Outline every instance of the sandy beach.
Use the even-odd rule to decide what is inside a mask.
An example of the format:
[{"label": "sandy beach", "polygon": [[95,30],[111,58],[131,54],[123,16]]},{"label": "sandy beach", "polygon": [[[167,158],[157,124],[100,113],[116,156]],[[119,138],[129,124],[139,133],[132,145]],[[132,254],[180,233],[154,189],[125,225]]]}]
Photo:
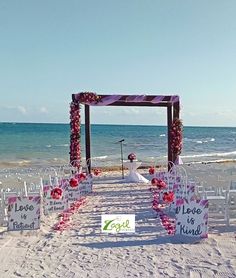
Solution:
[{"label": "sandy beach", "polygon": [[[76,213],[72,215],[69,227],[60,233],[51,229],[58,220],[58,215],[43,216],[40,231],[6,232],[3,227],[0,236],[0,277],[4,278],[13,277],[76,277],[80,278],[89,277],[93,278],[128,277],[189,277],[193,278],[208,277],[236,277],[236,222],[232,220],[229,227],[210,222],[209,227],[209,238],[201,240],[193,241],[189,238],[187,241],[175,236],[169,236],[162,226],[158,215],[152,208],[152,194],[149,190],[149,185],[145,184],[125,183],[119,172],[108,172],[99,177],[95,178],[93,193],[86,197],[86,202]],[[108,234],[101,232],[101,214],[135,214],[135,233],[125,234]],[[202,165],[203,169],[206,169],[206,165]],[[226,168],[232,167],[227,164]]]},{"label": "sandy beach", "polygon": [[88,1],[2,1],[0,3],[1,42],[0,49],[1,72],[0,133],[0,278],[236,278],[236,84],[235,80],[236,64],[236,15],[236,0],[224,1],[169,1],[152,0]]}]

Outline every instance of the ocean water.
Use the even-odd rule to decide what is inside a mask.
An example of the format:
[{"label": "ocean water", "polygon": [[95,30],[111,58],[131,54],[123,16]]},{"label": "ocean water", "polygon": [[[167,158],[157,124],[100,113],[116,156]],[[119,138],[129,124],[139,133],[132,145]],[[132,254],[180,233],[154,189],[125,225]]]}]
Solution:
[{"label": "ocean water", "polygon": [[[70,128],[69,124],[44,124],[22,123],[0,123],[0,168],[21,166],[28,167],[41,167],[51,165],[58,165],[67,164],[69,160]],[[120,165],[121,151],[121,145],[118,141],[124,138],[124,142],[122,145],[124,158],[125,160],[130,152],[136,152],[137,159],[148,165],[167,161],[167,128],[163,126],[120,125],[91,125],[91,142],[92,162],[93,166],[113,166]],[[236,128],[228,127],[184,127],[184,131],[183,150],[181,156],[184,162],[200,162],[236,160]],[[85,157],[84,148],[84,127],[82,124],[82,156]]]}]

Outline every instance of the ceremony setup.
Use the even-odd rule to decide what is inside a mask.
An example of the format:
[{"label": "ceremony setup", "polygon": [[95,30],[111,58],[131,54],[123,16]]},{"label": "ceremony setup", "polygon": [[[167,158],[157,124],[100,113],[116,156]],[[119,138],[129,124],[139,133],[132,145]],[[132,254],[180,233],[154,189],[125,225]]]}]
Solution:
[{"label": "ceremony setup", "polygon": [[[236,167],[233,163],[223,164],[184,163],[180,157],[184,146],[183,125],[180,115],[180,98],[176,95],[103,95],[90,92],[73,93],[70,108],[70,130],[68,163],[35,169],[5,169],[1,171],[0,214],[0,259],[3,263],[0,267],[0,277],[131,277],[189,277],[193,278],[208,277],[236,277],[235,267],[236,261]],[[166,139],[167,151],[165,163],[159,164],[155,162],[141,169],[142,162],[139,158],[139,149],[126,153],[124,159],[121,139],[121,162],[115,169],[104,168],[96,162],[91,151],[92,137],[90,118],[90,108],[100,106],[140,106],[166,110],[167,135]],[[82,108],[84,112],[85,147],[81,145],[82,138],[81,117]],[[15,257],[15,263],[11,258]]]}]

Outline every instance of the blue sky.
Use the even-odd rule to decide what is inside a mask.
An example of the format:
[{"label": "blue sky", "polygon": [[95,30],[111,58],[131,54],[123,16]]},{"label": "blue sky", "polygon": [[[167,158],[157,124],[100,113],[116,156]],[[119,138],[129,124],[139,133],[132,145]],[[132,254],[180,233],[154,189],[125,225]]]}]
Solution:
[{"label": "blue sky", "polygon": [[[39,1],[33,0],[0,0],[0,32],[1,36],[0,51],[0,121],[29,122],[69,122],[69,104],[72,92],[91,91],[103,94],[178,94],[181,99],[181,116],[185,125],[222,126],[236,126],[236,34],[236,0],[191,0],[98,0]],[[167,123],[165,109],[116,107],[101,107],[92,109],[92,123],[155,124],[159,125]]]}]

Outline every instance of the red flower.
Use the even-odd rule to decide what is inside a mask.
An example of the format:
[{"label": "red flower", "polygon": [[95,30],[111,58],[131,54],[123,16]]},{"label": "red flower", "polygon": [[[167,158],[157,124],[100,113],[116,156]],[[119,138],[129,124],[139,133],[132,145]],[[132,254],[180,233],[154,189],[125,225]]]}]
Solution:
[{"label": "red flower", "polygon": [[86,173],[80,173],[78,176],[79,181],[84,181],[86,178]]},{"label": "red flower", "polygon": [[136,159],[136,155],[134,153],[130,153],[128,156],[128,158],[130,161],[131,162]]},{"label": "red flower", "polygon": [[162,180],[157,178],[153,178],[151,181],[152,185],[157,187],[159,190],[163,190],[163,189],[167,188],[167,184]]},{"label": "red flower", "polygon": [[183,127],[182,122],[180,119],[174,119],[171,129],[171,134],[172,138],[171,143],[171,148],[172,152],[176,155],[179,155],[181,153],[182,147],[182,131]]},{"label": "red flower", "polygon": [[152,175],[155,173],[155,168],[153,166],[149,168],[149,174]]},{"label": "red flower", "polygon": [[82,92],[84,93],[80,93],[79,96],[79,101],[83,103],[99,102],[101,98],[99,95],[98,97],[96,93],[88,92]]},{"label": "red flower", "polygon": [[94,175],[96,176],[100,175],[102,171],[99,169],[97,168],[93,170]]},{"label": "red flower", "polygon": [[172,203],[174,200],[174,196],[175,198],[174,192],[170,192],[172,191],[168,192],[165,192],[163,195],[163,201],[166,203]]},{"label": "red flower", "polygon": [[78,179],[74,178],[71,178],[69,184],[70,182],[70,186],[74,188],[75,187],[77,187],[79,183]]},{"label": "red flower", "polygon": [[62,195],[62,191],[63,192],[61,188],[55,187],[57,188],[52,189],[51,191],[51,195],[52,199],[58,199],[56,200],[61,199]]}]

